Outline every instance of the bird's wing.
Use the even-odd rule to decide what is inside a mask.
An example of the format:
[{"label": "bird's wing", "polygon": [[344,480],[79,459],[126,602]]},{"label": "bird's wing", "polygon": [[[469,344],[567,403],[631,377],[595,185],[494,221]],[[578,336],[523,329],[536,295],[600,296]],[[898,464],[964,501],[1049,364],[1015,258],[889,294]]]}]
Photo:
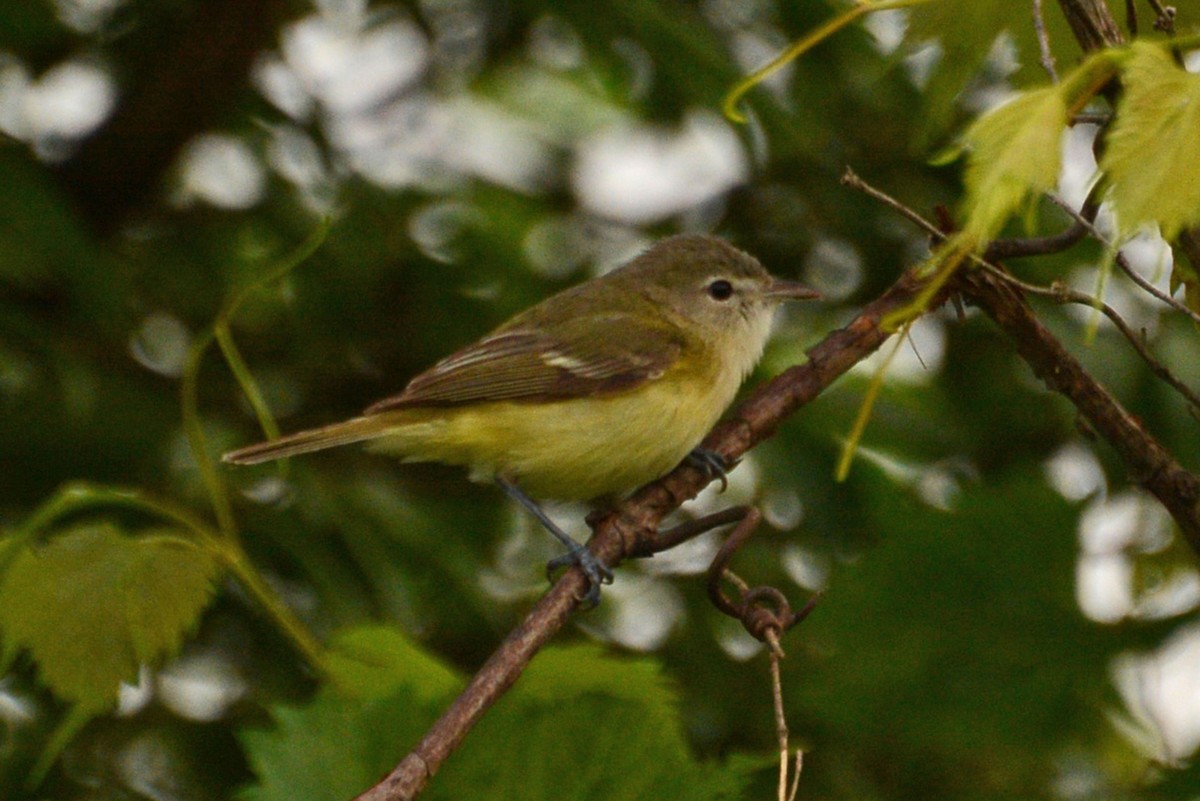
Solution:
[{"label": "bird's wing", "polygon": [[607,394],[629,389],[661,376],[679,357],[686,344],[675,328],[658,322],[647,322],[627,313],[589,314],[575,320],[558,321],[551,335],[517,321],[458,351],[411,380],[403,392],[376,403],[365,411],[369,414],[415,406],[444,406],[483,401],[512,400],[550,400]]}]

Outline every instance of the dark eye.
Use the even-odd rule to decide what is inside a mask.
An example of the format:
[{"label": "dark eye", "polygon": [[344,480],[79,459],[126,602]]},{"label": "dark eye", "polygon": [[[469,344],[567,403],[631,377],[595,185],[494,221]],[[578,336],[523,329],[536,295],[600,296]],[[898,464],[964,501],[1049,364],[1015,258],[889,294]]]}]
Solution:
[{"label": "dark eye", "polygon": [[708,294],[714,299],[718,301],[724,301],[729,299],[734,293],[733,285],[728,281],[721,278],[710,283],[707,288]]}]

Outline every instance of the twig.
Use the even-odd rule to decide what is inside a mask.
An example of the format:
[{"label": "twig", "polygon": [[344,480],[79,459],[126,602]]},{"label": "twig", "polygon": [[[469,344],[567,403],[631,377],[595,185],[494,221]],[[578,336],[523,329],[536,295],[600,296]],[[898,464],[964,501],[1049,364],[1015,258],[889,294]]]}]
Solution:
[{"label": "twig", "polygon": [[[995,240],[989,246],[984,255],[983,259],[994,259],[1015,258],[1058,253],[1077,243],[1092,229],[1084,222],[1077,220],[1072,226],[1057,234],[1041,237]],[[884,192],[863,181],[851,168],[847,167],[839,181],[844,185],[853,188],[884,204],[939,241],[944,240],[947,233],[915,211]],[[1078,217],[1075,212],[1072,217]]]},{"label": "twig", "polygon": [[1060,282],[1056,282],[1048,288],[1024,282],[991,264],[984,263],[983,267],[996,277],[1028,293],[1048,297],[1059,303],[1072,303],[1089,306],[1100,311],[1113,323],[1155,375],[1178,391],[1191,406],[1194,413],[1200,414],[1200,397],[1179,379],[1150,353],[1143,340],[1111,306],[1092,296],[1069,288]]},{"label": "twig", "polygon": [[[708,570],[707,587],[710,600],[721,612],[739,620],[748,633],[767,645],[779,757],[778,801],[793,801],[797,793],[802,765],[802,752],[797,749],[794,773],[789,782],[789,734],[783,702],[780,662],[785,657],[779,637],[806,618],[814,609],[820,594],[813,597],[797,612],[793,612],[785,595],[775,587],[751,587],[728,568],[728,563],[753,532],[761,520],[761,514],[754,507],[740,507],[727,511],[740,513],[742,520],[719,549]],[[738,600],[731,600],[721,588],[722,582],[729,582],[738,588]]]},{"label": "twig", "polygon": [[[1021,282],[998,267],[992,261],[1009,256],[1026,256],[1057,252],[1077,241],[1089,232],[1103,243],[1108,244],[1088,217],[1071,208],[1057,197],[1050,196],[1053,201],[1068,212],[1076,222],[1072,227],[1057,235],[1025,239],[997,240],[989,246],[979,263],[998,277],[1030,293],[1050,297],[1061,303],[1076,303],[1090,305],[1105,314],[1125,337],[1154,374],[1180,393],[1195,411],[1200,412],[1200,397],[1151,354],[1145,344],[1112,307],[1089,295],[1072,290],[1060,284],[1047,288]],[[861,190],[898,212],[938,239],[944,239],[945,235],[932,223],[887,194],[867,184],[848,168],[842,179],[842,183]],[[1200,322],[1200,316],[1160,291],[1134,271],[1123,256],[1118,252],[1117,261],[1129,277],[1153,295]]]},{"label": "twig", "polygon": [[802,752],[797,748],[795,770],[789,782],[789,732],[784,709],[780,665],[783,653],[778,641],[778,634],[772,630],[767,633],[768,641],[768,654],[780,765],[777,795],[778,801],[793,801],[797,793],[802,765]]},{"label": "twig", "polygon": [[[1200,315],[1193,311],[1186,305],[1160,290],[1134,270],[1122,252],[1118,248],[1114,258],[1117,265],[1131,280],[1150,295],[1188,317],[1195,323],[1200,326]],[[1058,196],[1052,194],[1047,196],[1057,205],[1068,213],[1079,223],[1085,226],[1088,231],[1096,240],[1110,249],[1114,248],[1113,243],[1101,232],[1097,229],[1093,222],[1087,219]]]},{"label": "twig", "polygon": [[1111,121],[1112,117],[1111,113],[1107,112],[1081,112],[1074,114],[1071,118],[1071,124],[1090,124],[1100,126],[1106,125]]},{"label": "twig", "polygon": [[653,543],[644,543],[644,550],[629,553],[629,558],[652,557],[654,553],[668,550],[707,531],[742,520],[747,516],[750,507],[736,506],[703,517],[688,521],[665,531],[659,531],[654,538]]},{"label": "twig", "polygon": [[1136,38],[1138,31],[1138,20],[1135,0],[1125,0],[1126,18],[1126,28],[1131,38]]},{"label": "twig", "polygon": [[846,167],[840,180],[841,184],[857,190],[882,203],[914,224],[939,241],[945,239],[945,233],[918,213],[887,194],[862,180],[850,167]]},{"label": "twig", "polygon": [[1039,46],[1041,63],[1053,83],[1059,83],[1059,77],[1056,71],[1056,63],[1051,48],[1042,10],[1042,0],[1033,0],[1033,22]]},{"label": "twig", "polygon": [[1087,236],[1088,228],[1076,220],[1072,225],[1060,233],[1045,236],[994,240],[988,246],[984,255],[984,260],[1000,260],[1053,254],[1065,251]]}]

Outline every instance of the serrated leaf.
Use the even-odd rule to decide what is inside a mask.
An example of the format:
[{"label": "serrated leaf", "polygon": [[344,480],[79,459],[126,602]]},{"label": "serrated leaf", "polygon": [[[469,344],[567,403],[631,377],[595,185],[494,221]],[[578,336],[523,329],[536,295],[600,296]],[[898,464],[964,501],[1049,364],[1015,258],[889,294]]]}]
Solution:
[{"label": "serrated leaf", "polygon": [[395,765],[406,750],[411,747],[465,682],[456,672],[415,644],[401,632],[381,625],[346,629],[332,637],[326,663],[331,681],[304,707],[278,705],[271,710],[276,725],[270,730],[244,730],[238,733],[259,783],[241,790],[239,797],[256,801],[341,801],[359,794]]},{"label": "serrated leaf", "polygon": [[42,679],[58,696],[95,710],[114,703],[121,682],[135,680],[139,666],[176,653],[184,636],[211,598],[217,567],[211,556],[168,529],[137,537],[124,536],[114,525],[86,524],[57,535],[46,544],[22,548],[0,581],[0,634],[7,655],[26,649],[36,662]]},{"label": "serrated leaf", "polygon": [[239,791],[238,798],[250,801],[344,801],[361,793],[392,768],[435,719],[439,706],[421,702],[410,685],[402,685],[391,694],[367,700],[350,698],[335,692],[321,692],[305,707],[277,707],[272,710],[275,726],[269,730],[243,730],[238,734],[258,782]]},{"label": "serrated leaf", "polygon": [[365,700],[392,694],[402,686],[410,686],[419,699],[435,702],[451,696],[463,686],[464,681],[458,673],[430,654],[397,629],[385,626],[362,626],[338,631],[330,641],[327,666],[333,685],[345,693]]},{"label": "serrated leaf", "polygon": [[1134,42],[1121,66],[1123,91],[1100,164],[1110,183],[1110,194],[1121,233],[1128,235],[1147,223],[1157,223],[1165,239],[1171,240],[1184,228],[1200,222],[1200,77],[1180,69],[1166,49],[1149,43]]},{"label": "serrated leaf", "polygon": [[515,689],[491,710],[427,791],[434,800],[479,797],[533,801],[541,799],[593,799],[611,801],[657,798],[717,799],[738,797],[754,767],[745,762],[735,766],[696,762],[689,752],[678,714],[678,696],[655,661],[641,659],[616,658],[591,645],[546,650],[533,662]]},{"label": "serrated leaf", "polygon": [[[697,762],[690,757],[677,712],[678,699],[656,664],[648,660],[616,659],[591,646],[543,650],[514,687],[482,720],[424,793],[430,798],[553,799],[735,798],[749,774],[763,766],[760,760],[743,760],[724,767]],[[335,637],[334,646],[342,655],[330,661],[337,685],[366,685],[367,696],[355,698],[328,685],[307,707],[274,709],[276,725],[271,731],[244,731],[240,736],[259,781],[239,795],[251,801],[341,801],[367,789],[417,742],[457,688],[438,699],[428,692],[428,672],[419,665],[436,664],[435,672],[451,673],[431,656],[409,659],[414,647],[399,634],[376,630]],[[378,695],[375,691],[391,685],[391,695]],[[367,660],[347,670],[350,663],[365,656]],[[376,674],[363,683],[363,669]]]},{"label": "serrated leaf", "polygon": [[1011,216],[1030,198],[1039,195],[1055,186],[1061,164],[1061,138],[1068,121],[1068,107],[1058,87],[1051,86],[1029,91],[983,116],[972,125],[963,138],[971,149],[965,177],[966,195],[964,202],[965,221],[964,229],[982,242],[992,240]]}]

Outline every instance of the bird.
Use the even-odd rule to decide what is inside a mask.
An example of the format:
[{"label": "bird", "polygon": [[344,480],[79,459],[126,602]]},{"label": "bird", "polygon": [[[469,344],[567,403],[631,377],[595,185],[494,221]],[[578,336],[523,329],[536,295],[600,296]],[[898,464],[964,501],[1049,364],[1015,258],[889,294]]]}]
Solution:
[{"label": "bird", "polygon": [[250,465],[362,441],[370,450],[412,462],[436,462],[465,467],[472,481],[494,482],[540,521],[568,550],[547,568],[578,564],[590,581],[585,600],[597,604],[601,585],[612,581],[612,571],[552,522],[536,499],[588,501],[618,497],[662,476],[687,459],[723,477],[723,461],[697,445],[719,419],[763,354],[776,308],[784,301],[817,298],[820,294],[800,283],[775,278],[752,256],[714,235],[682,234],[662,239],[622,266],[548,297],[411,379],[400,392],[371,405],[359,416],[234,450],[221,457],[227,464]]}]

